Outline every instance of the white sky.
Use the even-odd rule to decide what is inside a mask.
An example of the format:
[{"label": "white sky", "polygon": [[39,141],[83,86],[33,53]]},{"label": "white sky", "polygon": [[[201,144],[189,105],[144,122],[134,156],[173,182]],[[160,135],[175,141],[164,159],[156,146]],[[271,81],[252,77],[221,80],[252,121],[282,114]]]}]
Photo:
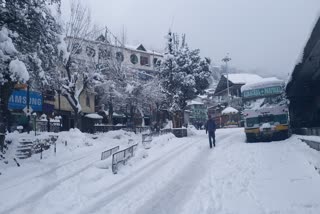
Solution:
[{"label": "white sky", "polygon": [[[320,0],[191,0],[102,0],[83,0],[91,9],[93,20],[100,26],[107,26],[115,35],[121,35],[122,29],[126,28],[128,43],[132,44],[143,43],[147,48],[163,49],[165,44],[165,37],[170,27],[174,32],[186,33],[188,44],[193,48],[200,48],[202,56],[208,56],[216,63],[220,64],[223,57],[229,52],[232,59],[231,66],[250,71],[255,70],[260,74],[269,76],[274,75],[285,79],[292,70],[307,40],[320,11]],[[62,9],[64,16],[69,12],[69,0],[63,0]]]}]

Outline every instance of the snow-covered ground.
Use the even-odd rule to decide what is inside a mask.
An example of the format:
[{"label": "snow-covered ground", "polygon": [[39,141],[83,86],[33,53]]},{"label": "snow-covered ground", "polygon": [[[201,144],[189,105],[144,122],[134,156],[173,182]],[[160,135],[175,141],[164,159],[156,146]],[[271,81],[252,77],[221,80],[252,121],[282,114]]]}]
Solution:
[{"label": "snow-covered ground", "polygon": [[97,135],[98,139],[93,139],[91,135],[79,133],[75,130],[69,133],[62,133],[61,139],[69,138],[67,148],[63,143],[58,141],[57,154],[53,155],[53,149],[46,151],[42,160],[37,156],[21,162],[20,169],[12,164],[6,166],[0,165],[2,174],[0,178],[0,213],[27,213],[40,214],[66,213],[70,214],[105,213],[125,214],[132,213],[146,214],[171,213],[226,213],[265,214],[320,213],[320,175],[316,169],[320,167],[320,153],[311,149],[299,140],[299,136],[294,136],[288,140],[268,143],[245,143],[245,137],[242,129],[221,129],[216,132],[217,146],[210,151],[207,138],[204,131],[193,131],[195,135],[179,139],[170,134],[154,138],[151,149],[146,150],[140,145],[134,158],[125,166],[121,167],[117,175],[112,174],[110,165],[112,160],[99,161],[101,152],[116,145],[126,149],[129,138],[141,143],[141,136],[121,131]]}]

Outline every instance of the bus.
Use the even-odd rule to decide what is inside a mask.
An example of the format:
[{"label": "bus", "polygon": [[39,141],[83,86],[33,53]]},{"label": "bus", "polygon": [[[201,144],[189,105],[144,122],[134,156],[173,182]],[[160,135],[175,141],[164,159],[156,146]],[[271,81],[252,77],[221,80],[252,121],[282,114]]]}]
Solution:
[{"label": "bus", "polygon": [[243,113],[242,113],[244,120],[246,138],[247,142],[282,140],[288,138],[291,134],[289,122],[289,117],[287,101],[285,97],[284,89],[285,85],[284,81],[274,78],[266,78],[261,81],[245,85],[241,89],[244,107]]}]

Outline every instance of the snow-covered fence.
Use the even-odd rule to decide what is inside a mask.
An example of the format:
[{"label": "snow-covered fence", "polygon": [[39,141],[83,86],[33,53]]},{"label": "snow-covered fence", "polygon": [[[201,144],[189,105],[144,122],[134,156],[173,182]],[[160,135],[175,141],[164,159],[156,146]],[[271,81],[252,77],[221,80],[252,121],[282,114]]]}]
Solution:
[{"label": "snow-covered fence", "polygon": [[59,132],[60,130],[60,121],[52,120],[54,121],[49,121],[49,122],[46,120],[37,120],[36,123],[36,128],[38,132],[48,132],[46,131],[55,132]]},{"label": "snow-covered fence", "polygon": [[150,130],[150,127],[146,126],[142,127],[136,127],[136,132],[140,133],[145,132]]},{"label": "snow-covered fence", "polygon": [[305,142],[307,145],[314,149],[318,151],[320,151],[320,142],[314,141],[313,140],[301,139],[301,141]]},{"label": "snow-covered fence", "polygon": [[302,128],[294,129],[292,130],[294,134],[303,135],[309,135],[320,136],[320,127],[312,127],[310,128]]},{"label": "snow-covered fence", "polygon": [[161,130],[160,131],[160,135],[171,133],[172,133],[172,130],[170,129],[163,129]]},{"label": "snow-covered fence", "polygon": [[101,160],[104,160],[108,158],[113,154],[118,151],[120,147],[118,146],[115,147],[110,149],[106,151],[102,152],[101,156]]},{"label": "snow-covered fence", "polygon": [[121,129],[126,128],[126,126],[116,126],[112,125],[100,124],[95,124],[94,127],[94,133],[98,133],[98,132],[102,133],[110,131],[120,130]]},{"label": "snow-covered fence", "polygon": [[121,163],[125,165],[128,160],[132,157],[133,157],[136,150],[137,150],[138,144],[134,144],[136,145],[131,146],[126,149],[119,151],[113,154],[112,163],[112,170],[114,174],[117,174],[118,170],[118,165]]},{"label": "snow-covered fence", "polygon": [[172,132],[176,137],[180,138],[185,137],[187,137],[187,129],[183,128],[174,128],[173,130],[172,128]]}]

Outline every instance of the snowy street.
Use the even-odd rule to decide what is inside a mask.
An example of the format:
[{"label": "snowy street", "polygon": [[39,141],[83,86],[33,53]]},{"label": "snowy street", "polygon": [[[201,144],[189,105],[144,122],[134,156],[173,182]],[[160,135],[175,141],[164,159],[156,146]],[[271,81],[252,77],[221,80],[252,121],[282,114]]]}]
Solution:
[{"label": "snowy street", "polygon": [[[121,139],[116,139],[103,135],[96,140],[100,144],[72,150],[73,155],[67,161],[67,155],[56,157],[48,155],[42,162],[38,160],[31,160],[27,162],[18,170],[12,167],[6,169],[0,179],[0,213],[89,213],[154,213],[263,213],[320,213],[320,174],[314,169],[320,162],[319,153],[309,148],[295,136],[285,141],[246,144],[243,129],[219,129],[216,135],[217,147],[210,150],[208,144],[207,136],[204,131],[195,131],[196,135],[186,138],[177,139],[170,134],[154,138],[151,149],[146,150],[140,146],[135,157],[125,166],[121,167],[117,175],[112,174],[111,169],[101,166],[111,164],[104,161],[99,161],[101,151],[108,145],[102,143],[103,137],[110,138],[110,146],[117,145],[124,147],[127,140],[125,132],[120,133]],[[137,135],[132,138],[138,142],[141,138]],[[40,172],[32,170],[36,168],[41,168]],[[54,162],[60,160],[61,163]]]}]

